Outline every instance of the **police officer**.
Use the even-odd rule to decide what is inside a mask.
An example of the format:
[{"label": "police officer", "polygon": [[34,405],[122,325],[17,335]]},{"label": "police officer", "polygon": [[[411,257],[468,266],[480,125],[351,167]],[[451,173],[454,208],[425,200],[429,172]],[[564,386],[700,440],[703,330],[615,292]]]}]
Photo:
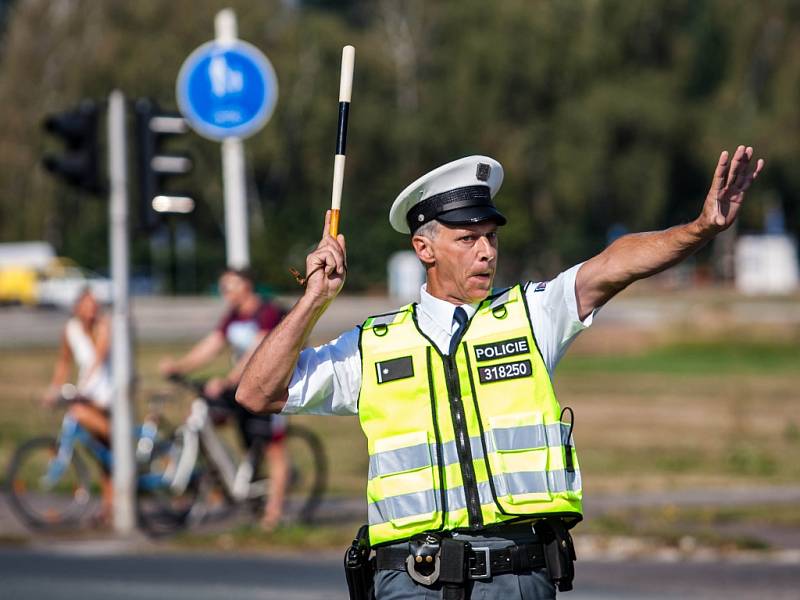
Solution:
[{"label": "police officer", "polygon": [[421,598],[550,598],[571,587],[573,550],[567,530],[581,519],[581,475],[573,442],[571,410],[559,407],[551,382],[552,371],[572,339],[590,324],[596,310],[632,282],[650,276],[690,256],[735,221],[745,193],[765,164],[759,159],[751,170],[752,148],[739,146],[732,157],[722,152],[700,216],[692,222],[661,231],[622,236],[598,255],[547,282],[519,284],[498,290],[492,287],[498,256],[498,229],[507,222],[492,201],[503,181],[502,165],[487,156],[470,156],[439,167],[408,186],[391,206],[390,223],[396,231],[411,235],[411,243],[428,276],[418,302],[372,318],[331,342],[308,350],[302,348],[316,321],[342,288],[346,273],[345,237],[328,235],[328,213],[321,242],[308,258],[306,291],[281,324],[261,344],[247,366],[236,399],[253,411],[358,416],[368,441],[369,461],[367,492],[370,543],[376,548],[377,572],[374,583],[377,600]]}]

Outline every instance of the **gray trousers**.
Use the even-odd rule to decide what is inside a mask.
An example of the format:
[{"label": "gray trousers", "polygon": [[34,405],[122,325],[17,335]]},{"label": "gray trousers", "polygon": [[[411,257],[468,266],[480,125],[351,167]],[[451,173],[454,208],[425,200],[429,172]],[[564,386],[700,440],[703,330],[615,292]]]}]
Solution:
[{"label": "gray trousers", "polygon": [[[529,573],[515,574],[504,574],[485,579],[467,581],[465,587],[465,598],[469,600],[553,600],[556,596],[556,589],[545,569]],[[438,600],[442,598],[442,585],[437,582],[430,586],[425,586],[414,581],[405,571],[382,570],[377,572],[375,579],[375,594],[377,600]],[[501,548],[518,543],[535,543],[537,539],[530,526],[514,525],[499,529],[485,535],[463,534],[454,534],[455,538],[468,541],[475,547]],[[396,546],[407,548],[407,543],[401,543]]]}]

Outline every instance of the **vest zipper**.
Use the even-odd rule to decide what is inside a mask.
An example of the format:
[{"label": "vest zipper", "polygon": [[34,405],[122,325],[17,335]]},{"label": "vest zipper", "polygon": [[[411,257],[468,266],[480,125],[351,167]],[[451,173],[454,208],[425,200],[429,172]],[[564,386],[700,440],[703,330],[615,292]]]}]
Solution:
[{"label": "vest zipper", "polygon": [[483,528],[483,522],[477,485],[465,415],[460,393],[460,386],[458,374],[454,359],[450,356],[443,356],[445,367],[446,382],[451,408],[451,414],[455,435],[456,447],[461,469],[463,484],[467,505],[470,528]]}]

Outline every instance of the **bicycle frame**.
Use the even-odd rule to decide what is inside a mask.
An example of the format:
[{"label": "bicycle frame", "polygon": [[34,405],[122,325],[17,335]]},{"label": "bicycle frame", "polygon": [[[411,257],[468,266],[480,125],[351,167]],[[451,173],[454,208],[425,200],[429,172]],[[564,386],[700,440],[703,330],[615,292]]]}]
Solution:
[{"label": "bicycle frame", "polygon": [[189,416],[181,428],[183,435],[183,449],[170,483],[171,490],[175,493],[182,493],[188,485],[194,470],[201,449],[219,474],[226,493],[235,501],[239,502],[251,498],[262,497],[266,492],[265,480],[250,482],[254,471],[254,463],[246,458],[237,466],[225,448],[217,433],[209,415],[209,406],[205,398],[199,397],[192,402]]},{"label": "bicycle frame", "polygon": [[[59,441],[58,450],[55,457],[50,461],[45,478],[45,485],[52,488],[56,485],[69,465],[76,446],[81,444],[105,470],[110,471],[113,465],[113,451],[100,442],[71,415],[67,413],[63,417]],[[157,429],[149,423],[145,423],[136,427],[135,431],[137,442],[137,459],[147,461],[154,446]],[[166,485],[167,478],[166,473],[162,475],[152,474],[138,476],[137,484],[140,489],[149,491]]]}]

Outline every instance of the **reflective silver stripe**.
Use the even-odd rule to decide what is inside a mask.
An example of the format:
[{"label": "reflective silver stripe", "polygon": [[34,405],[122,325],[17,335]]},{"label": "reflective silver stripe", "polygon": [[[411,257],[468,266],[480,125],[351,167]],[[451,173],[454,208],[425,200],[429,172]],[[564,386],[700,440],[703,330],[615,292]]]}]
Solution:
[{"label": "reflective silver stripe", "polygon": [[[390,497],[368,505],[368,516],[370,525],[377,525],[391,520],[420,515],[427,515],[439,510],[438,504],[439,490],[426,490],[426,491]],[[465,509],[467,505],[463,485],[446,491],[446,510],[451,511]],[[479,500],[481,504],[490,504],[494,502],[489,481],[478,483]]]},{"label": "reflective silver stripe", "polygon": [[568,473],[562,469],[552,471],[534,471],[507,473],[494,475],[493,479],[499,496],[509,495],[519,495],[527,493],[560,493],[568,491],[577,491],[581,489],[581,482],[580,473],[577,469],[574,473]]},{"label": "reflective silver stripe", "polygon": [[[571,438],[570,433],[571,426],[569,424],[559,423],[554,423],[546,425],[547,431],[547,435],[550,446],[554,446],[567,445]],[[574,439],[571,444],[574,446]]]},{"label": "reflective silver stripe", "polygon": [[399,313],[391,313],[393,314],[382,315],[374,317],[371,325],[372,327],[392,324]]},{"label": "reflective silver stripe", "polygon": [[[556,447],[566,444],[570,426],[556,423],[544,426],[534,425],[489,430],[486,440],[487,452],[522,450],[529,448]],[[369,461],[369,478],[418,469],[427,466],[438,466],[438,455],[435,444],[419,444],[419,445],[373,454]],[[442,453],[445,467],[459,462],[455,441],[442,443]],[[481,436],[471,436],[470,441],[473,460],[482,460],[485,456]]]},{"label": "reflective silver stripe", "polygon": [[494,442],[496,451],[503,451],[520,450],[532,448],[542,448],[548,446],[545,428],[543,425],[529,425],[527,426],[505,428],[496,428],[491,430],[491,437]]},{"label": "reflective silver stripe", "polygon": [[459,486],[446,490],[445,500],[447,504],[446,509],[450,511],[458,510],[466,508],[466,498],[463,486]]},{"label": "reflective silver stripe", "polygon": [[427,444],[418,444],[418,445],[381,452],[371,455],[369,461],[369,479],[381,475],[385,476],[390,474],[419,469],[419,468],[430,467],[432,465],[430,451],[431,447]]},{"label": "reflective silver stripe", "polygon": [[[567,442],[570,426],[556,423],[547,425],[532,425],[508,428],[498,428],[489,431],[486,437],[487,452],[523,450],[530,448],[543,448],[547,446],[558,447]],[[369,479],[432,466],[440,466],[435,444],[419,444],[414,446],[373,454],[369,460]],[[458,464],[459,460],[455,441],[442,443],[442,455],[445,466]],[[483,460],[485,456],[481,436],[471,436],[470,441],[473,460]]]},{"label": "reflective silver stripe", "polygon": [[375,502],[368,505],[368,518],[371,525],[378,524],[393,520],[420,515],[428,515],[438,510],[437,499],[438,491],[430,489],[416,492],[389,497]]},{"label": "reflective silver stripe", "polygon": [[482,505],[494,503],[494,498],[491,489],[491,485],[489,481],[484,481],[477,484],[479,494],[479,498]]},{"label": "reflective silver stripe", "polygon": [[551,491],[555,492],[574,491],[579,491],[581,488],[581,482],[580,471],[576,469],[574,472],[568,472],[565,470],[556,470],[548,472],[548,479]]},{"label": "reflective silver stripe", "polygon": [[494,299],[491,303],[488,308],[491,310],[504,304],[508,301],[512,288],[508,288]]},{"label": "reflective silver stripe", "polygon": [[547,472],[543,471],[535,472],[520,472],[499,474],[494,476],[495,482],[498,485],[498,479],[504,480],[505,486],[505,495],[518,495],[526,493],[545,493],[549,492]]},{"label": "reflective silver stripe", "polygon": [[[493,480],[498,497],[531,493],[562,493],[568,491],[579,491],[581,487],[581,478],[579,470],[571,473],[561,470],[551,471],[507,473],[494,475]],[[377,525],[394,520],[420,515],[421,519],[426,519],[430,514],[440,511],[438,504],[440,494],[438,490],[431,489],[418,492],[399,495],[368,504],[368,516],[370,525]],[[446,511],[454,511],[466,508],[466,500],[463,485],[446,491]],[[482,505],[492,504],[494,500],[489,481],[478,483],[479,500]]]},{"label": "reflective silver stripe", "polygon": [[[414,446],[376,453],[370,456],[368,478],[372,479],[378,476],[383,476],[423,468],[427,466],[438,466],[438,455],[435,444],[421,444]],[[442,454],[445,466],[459,463],[458,455],[455,440],[442,444]],[[483,446],[480,436],[473,436],[469,439],[474,460],[480,460],[484,458]]]},{"label": "reflective silver stripe", "polygon": [[484,457],[483,445],[481,440],[481,436],[472,436],[470,439],[470,443],[473,460],[482,460]]}]

